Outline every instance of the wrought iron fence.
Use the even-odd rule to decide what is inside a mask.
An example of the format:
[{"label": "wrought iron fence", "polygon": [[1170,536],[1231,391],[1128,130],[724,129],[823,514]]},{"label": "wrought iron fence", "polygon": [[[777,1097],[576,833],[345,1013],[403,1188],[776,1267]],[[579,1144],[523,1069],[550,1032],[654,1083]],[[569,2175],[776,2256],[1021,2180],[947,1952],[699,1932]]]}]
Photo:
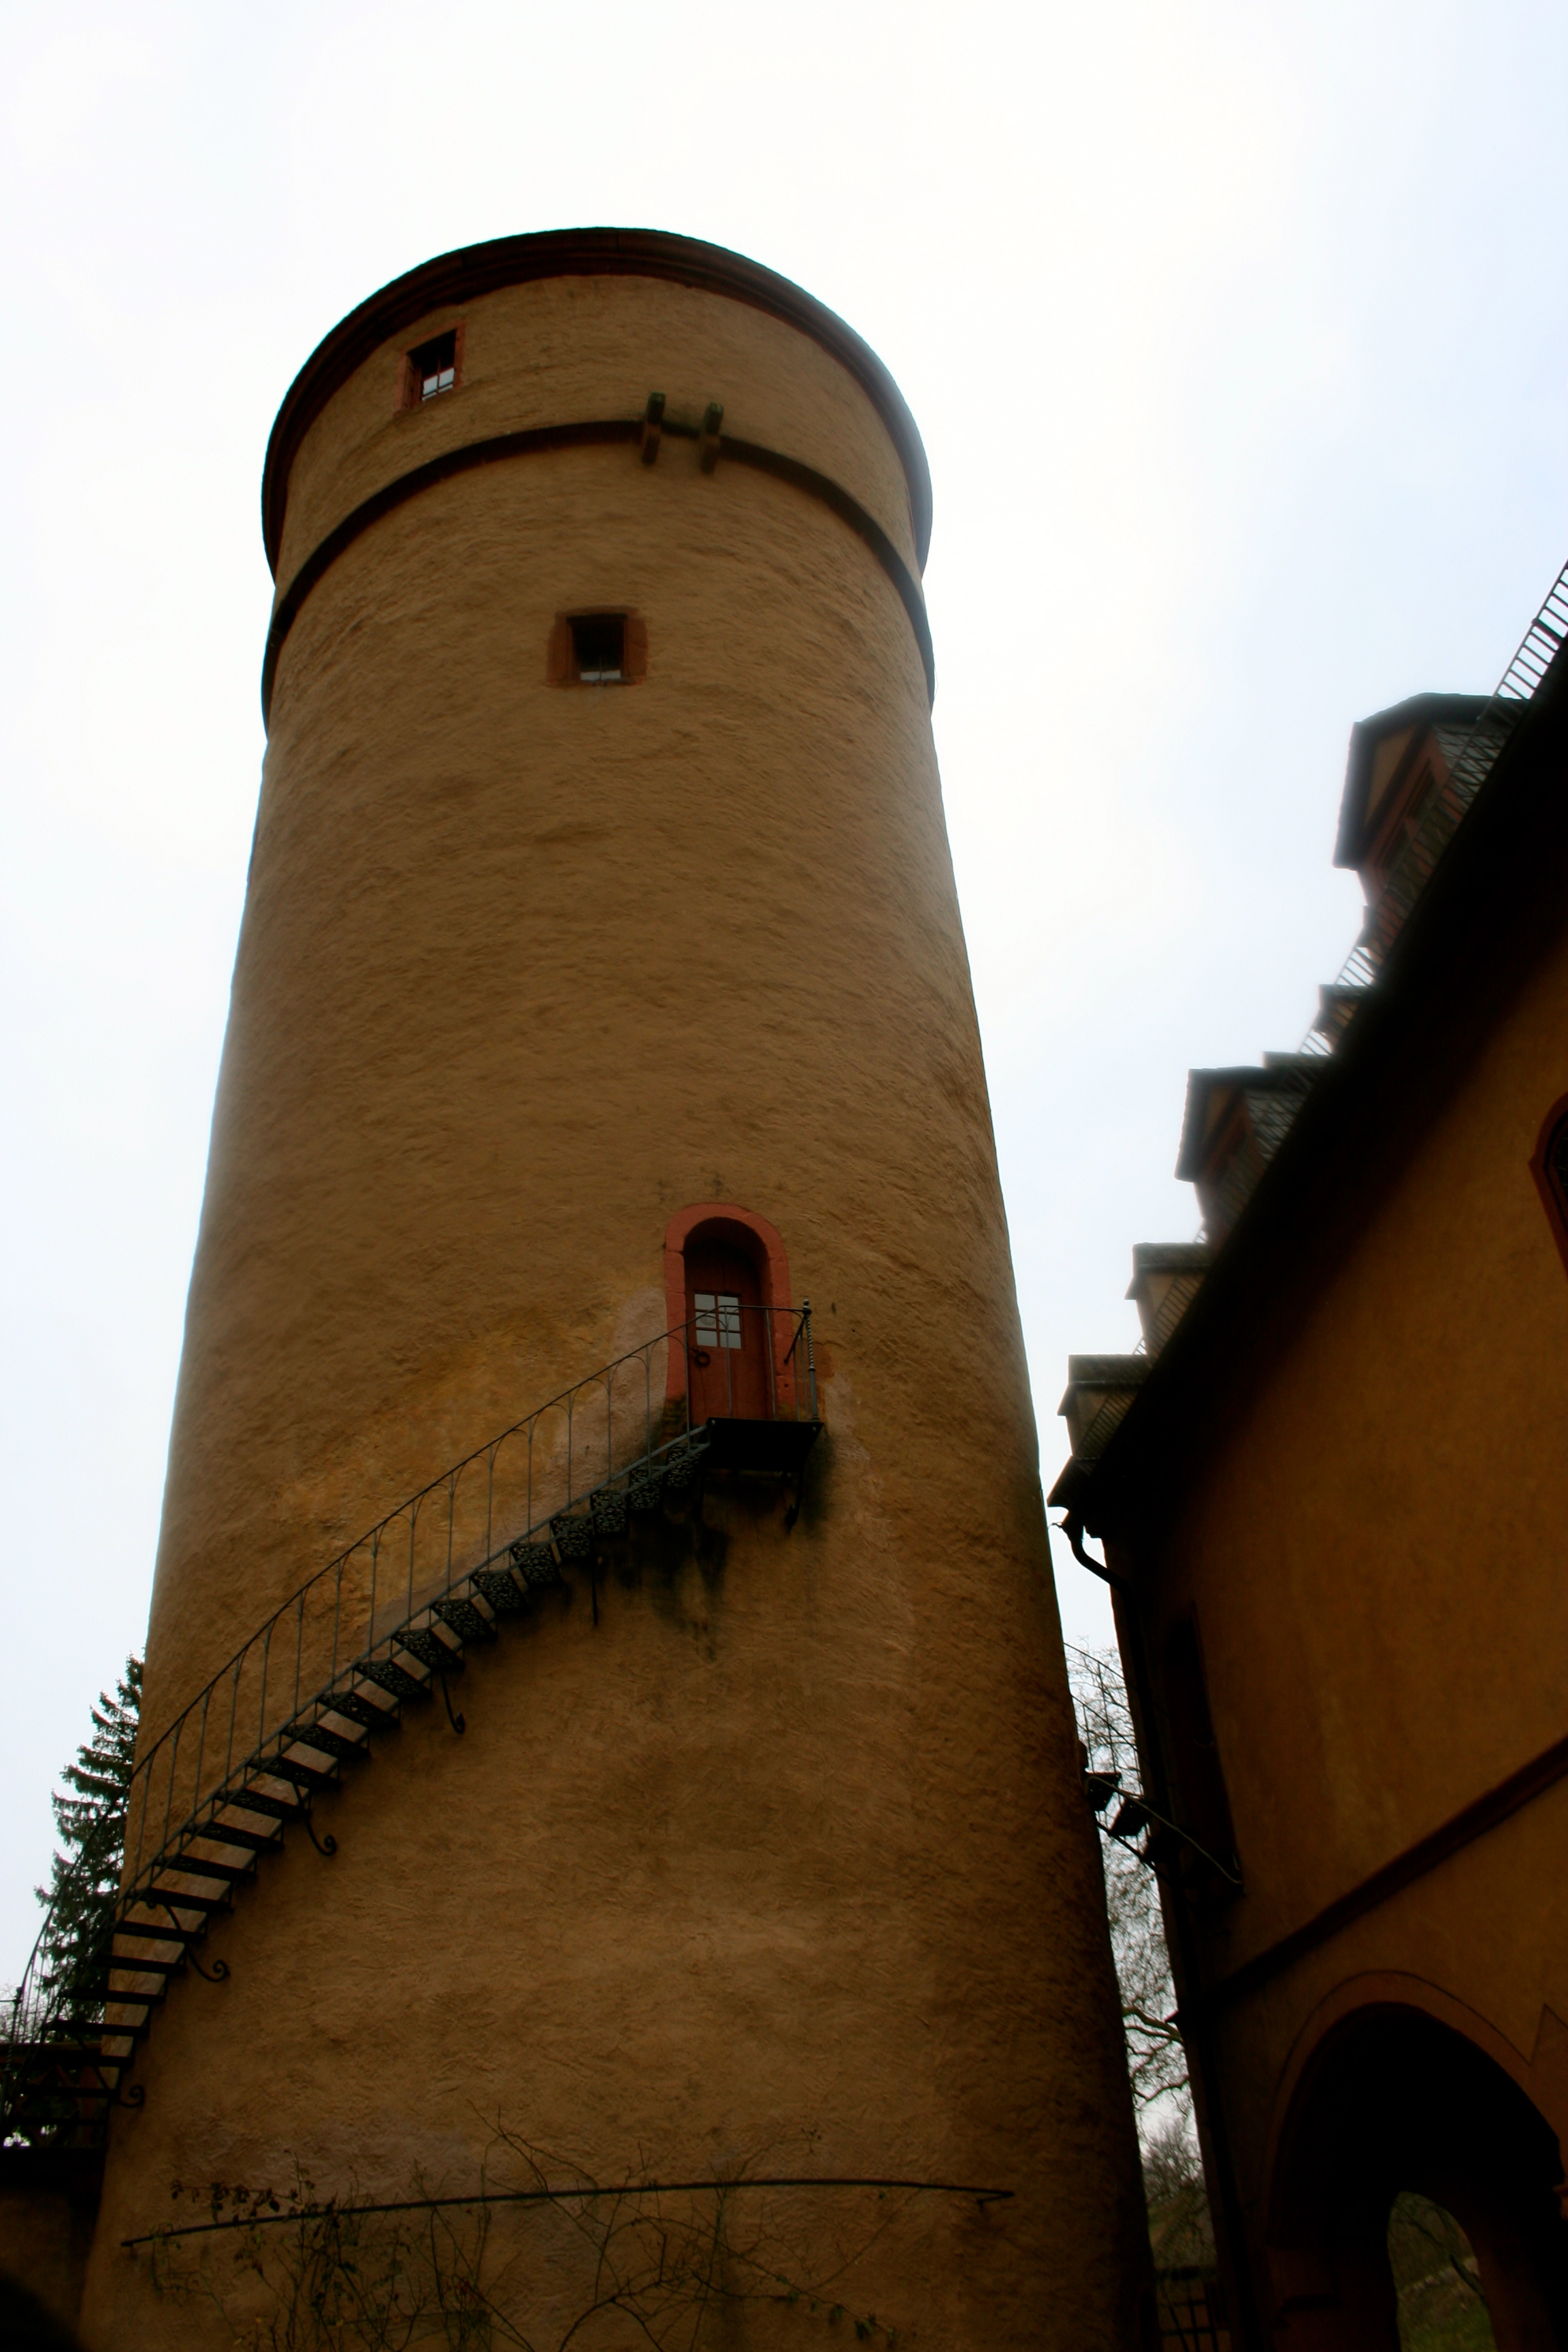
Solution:
[{"label": "wrought iron fence", "polygon": [[[222,1840],[213,1824],[266,1777],[300,1785],[293,1751],[345,1758],[415,1684],[430,1690],[460,1663],[463,1639],[488,1638],[496,1618],[574,1561],[591,1559],[597,1537],[625,1532],[630,1513],[689,1485],[709,1447],[714,1423],[747,1409],[762,1423],[817,1425],[818,1404],[808,1306],[773,1307],[699,1297],[694,1317],[616,1359],[505,1429],[415,1493],[292,1591],[138,1755],[128,1797],[125,1867],[116,1917],[166,1906],[194,1843]],[[115,2032],[103,2002],[65,2006],[50,1979],[51,1914],[12,2000],[0,2062],[0,2112],[6,2106],[6,2081],[27,2052],[76,2047],[95,2031]],[[205,1859],[192,1855],[184,1874],[200,1878]]]}]

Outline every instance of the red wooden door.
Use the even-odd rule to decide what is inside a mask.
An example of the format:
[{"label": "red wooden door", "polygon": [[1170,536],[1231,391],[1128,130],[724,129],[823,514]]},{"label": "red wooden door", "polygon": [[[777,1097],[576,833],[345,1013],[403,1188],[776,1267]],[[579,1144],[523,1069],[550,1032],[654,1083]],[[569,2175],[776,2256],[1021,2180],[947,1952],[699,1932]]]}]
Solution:
[{"label": "red wooden door", "polygon": [[714,1417],[756,1419],[770,1417],[771,1318],[761,1306],[759,1280],[754,1264],[742,1251],[696,1237],[686,1250],[687,1341],[691,1422],[696,1425]]}]

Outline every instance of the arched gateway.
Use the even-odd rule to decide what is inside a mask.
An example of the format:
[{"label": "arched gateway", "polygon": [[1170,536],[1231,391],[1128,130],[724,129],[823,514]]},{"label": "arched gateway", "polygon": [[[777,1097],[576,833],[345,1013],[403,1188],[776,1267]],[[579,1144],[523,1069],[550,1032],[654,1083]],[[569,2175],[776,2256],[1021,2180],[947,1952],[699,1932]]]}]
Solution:
[{"label": "arched gateway", "polygon": [[1413,2005],[1378,2001],[1354,2010],[1328,2028],[1300,2071],[1276,2145],[1268,2237],[1277,2291],[1280,2345],[1299,2352],[1399,2352],[1401,2341],[1387,2245],[1390,2211],[1400,2192],[1414,2192],[1452,2213],[1474,2249],[1499,2352],[1558,2352],[1568,2344],[1568,2227],[1563,2214],[1563,2167],[1556,2133],[1517,2081],[1474,2039]]}]

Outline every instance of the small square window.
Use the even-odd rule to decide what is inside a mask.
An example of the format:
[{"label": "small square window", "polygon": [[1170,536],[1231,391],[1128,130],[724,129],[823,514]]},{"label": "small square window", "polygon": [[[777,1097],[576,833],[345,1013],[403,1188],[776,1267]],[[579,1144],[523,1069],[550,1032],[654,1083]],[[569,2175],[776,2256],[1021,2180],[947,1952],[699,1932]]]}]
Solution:
[{"label": "small square window", "polygon": [[555,687],[630,686],[642,682],[647,672],[647,630],[646,621],[633,611],[558,613],[547,646],[546,681]]},{"label": "small square window", "polygon": [[740,1297],[732,1294],[707,1294],[699,1292],[693,1295],[696,1343],[701,1348],[734,1350],[742,1347]]},{"label": "small square window", "polygon": [[574,616],[570,623],[574,676],[584,684],[624,683],[626,673],[626,615],[618,614]]},{"label": "small square window", "polygon": [[409,405],[417,405],[456,387],[457,330],[449,331],[408,353]]}]

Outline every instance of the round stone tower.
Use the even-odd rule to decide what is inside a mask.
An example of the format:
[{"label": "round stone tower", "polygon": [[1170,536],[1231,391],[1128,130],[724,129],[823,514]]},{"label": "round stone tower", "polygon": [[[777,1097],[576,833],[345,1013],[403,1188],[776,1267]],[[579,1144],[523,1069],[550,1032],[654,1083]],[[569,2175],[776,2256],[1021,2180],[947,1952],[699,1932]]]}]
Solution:
[{"label": "round stone tower", "polygon": [[111,2013],[125,2054],[82,2319],[94,2352],[265,2340],[323,2225],[283,2221],[136,2244],[167,2227],[241,2218],[239,2190],[404,2213],[352,2218],[360,2266],[447,2308],[501,2310],[531,2343],[617,2346],[694,2313],[683,2341],[807,2342],[832,2311],[935,2347],[1131,2347],[1146,2255],[1094,1840],[1079,1790],[1008,1246],[931,730],[931,655],[920,585],[931,502],[920,437],[887,371],[843,323],[795,287],[727,251],[658,233],[595,230],[513,238],[439,257],[376,293],[326,337],[287,394],[267,456],[263,524],[279,588],[263,670],[269,737],[189,1306],[149,1639],[145,1713]]}]

